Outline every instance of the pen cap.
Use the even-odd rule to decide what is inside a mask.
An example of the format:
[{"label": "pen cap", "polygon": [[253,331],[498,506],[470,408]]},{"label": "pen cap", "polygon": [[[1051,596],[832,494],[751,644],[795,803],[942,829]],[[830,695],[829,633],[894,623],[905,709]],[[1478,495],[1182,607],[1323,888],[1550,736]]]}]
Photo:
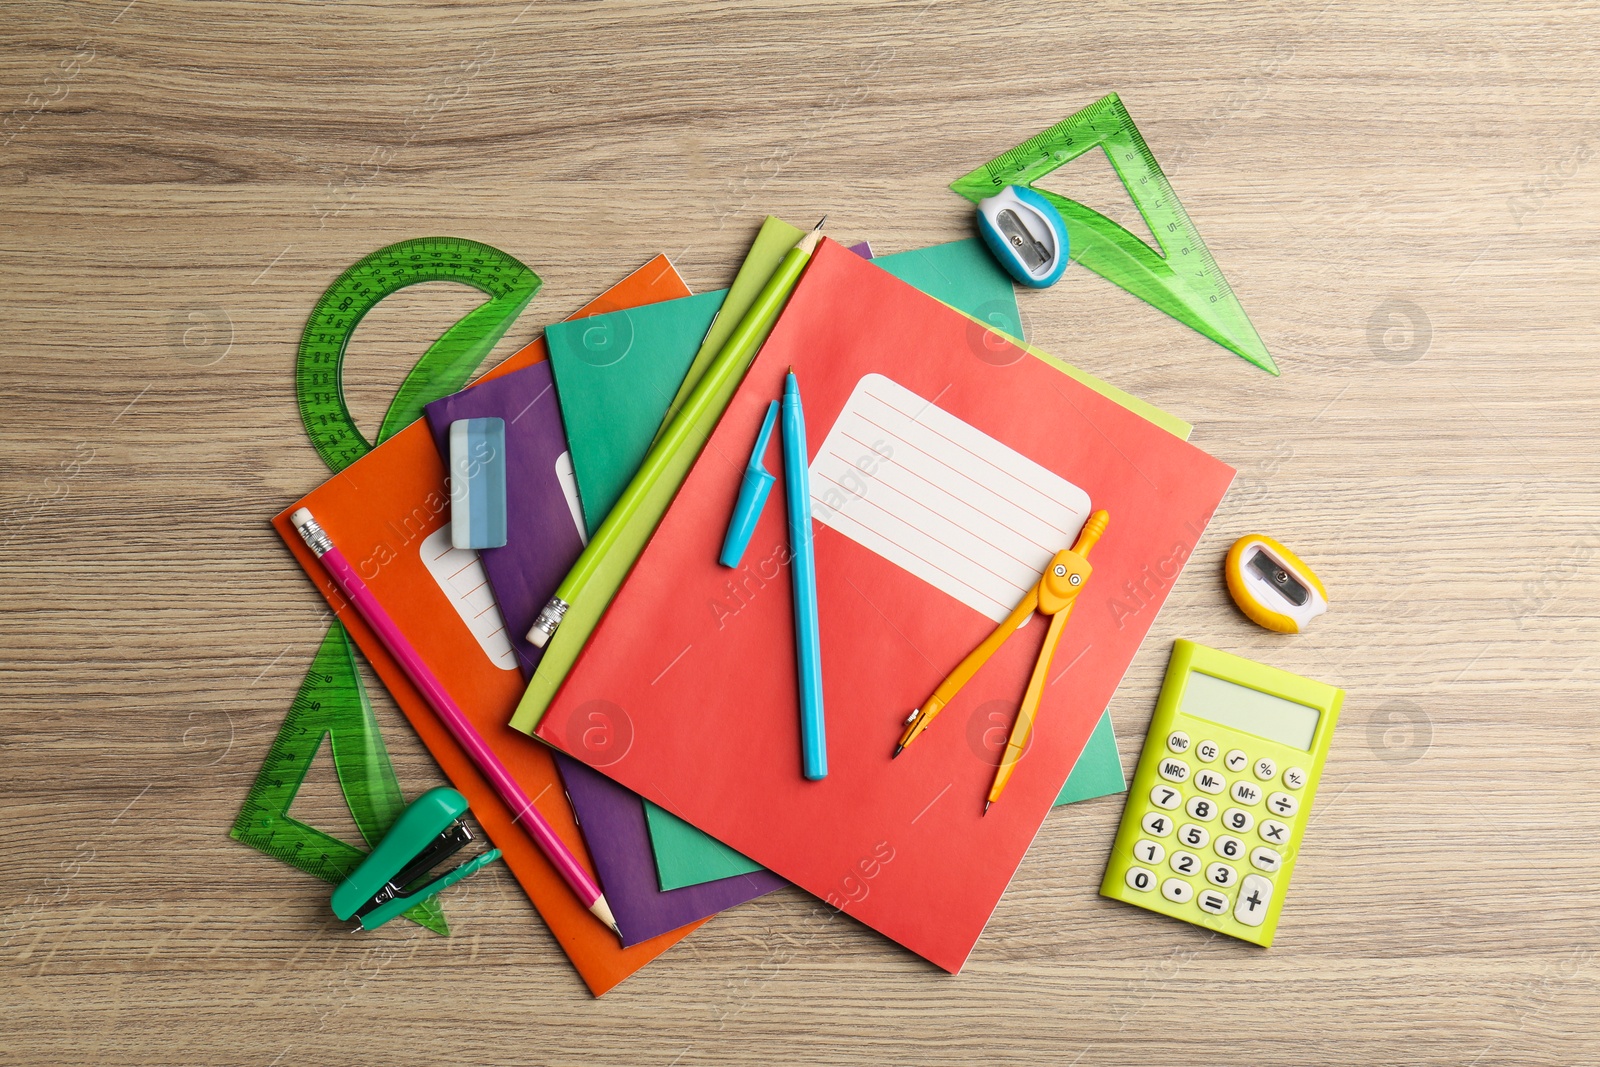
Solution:
[{"label": "pen cap", "polygon": [[719,560],[721,565],[732,568],[739,566],[775,481],[775,476],[765,470],[761,464],[779,412],[779,402],[773,400],[769,405],[746,467],[740,490],[728,527]]}]

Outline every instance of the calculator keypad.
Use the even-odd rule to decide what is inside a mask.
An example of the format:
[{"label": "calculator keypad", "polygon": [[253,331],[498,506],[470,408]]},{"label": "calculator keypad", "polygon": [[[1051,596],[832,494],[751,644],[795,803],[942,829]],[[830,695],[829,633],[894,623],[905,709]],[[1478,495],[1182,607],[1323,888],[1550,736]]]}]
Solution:
[{"label": "calculator keypad", "polygon": [[1155,810],[1145,812],[1140,823],[1143,833],[1131,848],[1133,864],[1124,876],[1129,887],[1141,894],[1157,890],[1168,906],[1194,907],[1209,916],[1231,916],[1240,924],[1254,928],[1264,924],[1293,840],[1292,826],[1310,776],[1302,766],[1281,766],[1275,758],[1235,748],[1224,752],[1217,741],[1175,729],[1166,736],[1166,747],[1155,767],[1160,780],[1150,794]]}]

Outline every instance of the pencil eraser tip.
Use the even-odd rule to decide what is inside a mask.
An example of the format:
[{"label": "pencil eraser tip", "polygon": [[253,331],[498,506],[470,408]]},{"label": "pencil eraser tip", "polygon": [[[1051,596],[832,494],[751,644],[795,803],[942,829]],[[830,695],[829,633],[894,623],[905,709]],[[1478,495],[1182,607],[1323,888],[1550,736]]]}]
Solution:
[{"label": "pencil eraser tip", "polygon": [[298,530],[302,528],[307,524],[313,521],[312,515],[309,509],[302,507],[294,511],[290,516],[292,525]]}]

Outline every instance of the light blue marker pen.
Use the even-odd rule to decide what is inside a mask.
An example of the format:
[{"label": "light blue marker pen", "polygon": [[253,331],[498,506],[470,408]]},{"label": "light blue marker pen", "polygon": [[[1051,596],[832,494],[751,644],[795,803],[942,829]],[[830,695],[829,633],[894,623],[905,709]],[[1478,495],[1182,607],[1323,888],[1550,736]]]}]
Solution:
[{"label": "light blue marker pen", "polygon": [[800,708],[803,773],[808,780],[820,780],[827,776],[826,732],[824,716],[816,576],[809,483],[808,452],[801,399],[796,378],[791,369],[786,379],[783,401],[783,449],[790,544]]}]

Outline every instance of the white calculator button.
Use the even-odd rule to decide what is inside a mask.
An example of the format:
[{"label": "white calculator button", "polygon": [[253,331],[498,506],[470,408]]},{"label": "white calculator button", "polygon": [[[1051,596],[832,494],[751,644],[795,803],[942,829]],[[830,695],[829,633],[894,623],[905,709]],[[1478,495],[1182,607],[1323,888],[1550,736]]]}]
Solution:
[{"label": "white calculator button", "polygon": [[1269,758],[1264,757],[1257,760],[1254,767],[1254,774],[1259,780],[1266,781],[1270,780],[1277,774],[1277,768],[1275,762]]},{"label": "white calculator button", "polygon": [[1190,744],[1190,737],[1184,731],[1175,731],[1168,735],[1167,744],[1170,751],[1180,755],[1188,751]]},{"label": "white calculator button", "polygon": [[1172,818],[1158,811],[1145,813],[1141,825],[1144,832],[1153,836],[1163,837],[1169,835],[1174,827]]},{"label": "white calculator button", "polygon": [[1183,797],[1180,791],[1170,786],[1158,785],[1152,789],[1151,796],[1152,803],[1161,808],[1169,810],[1177,808],[1183,802]]},{"label": "white calculator button", "polygon": [[1245,768],[1249,762],[1249,756],[1241,750],[1235,749],[1229,751],[1225,758],[1224,763],[1228,770],[1237,772]]},{"label": "white calculator button", "polygon": [[1280,792],[1274,792],[1268,797],[1267,806],[1274,814],[1287,818],[1292,817],[1298,812],[1299,802],[1297,798],[1288,794]]},{"label": "white calculator button", "polygon": [[1227,786],[1227,781],[1220,773],[1207,769],[1199,771],[1195,778],[1194,783],[1197,788],[1207,793],[1218,794],[1224,791]]},{"label": "white calculator button", "polygon": [[1168,900],[1179,903],[1185,903],[1192,899],[1194,895],[1193,887],[1186,881],[1176,878],[1168,878],[1162,883],[1161,890],[1163,896]]},{"label": "white calculator button", "polygon": [[1145,839],[1136,843],[1133,849],[1133,855],[1142,862],[1153,864],[1159,863],[1165,857],[1165,849],[1157,842]]},{"label": "white calculator button", "polygon": [[1267,818],[1262,820],[1258,833],[1262,840],[1271,845],[1282,847],[1288,844],[1290,837],[1289,827],[1284,823],[1274,819]]},{"label": "white calculator button", "polygon": [[1189,765],[1181,760],[1173,758],[1162,759],[1158,767],[1158,772],[1162,778],[1172,782],[1182,783],[1188,779],[1190,771]]},{"label": "white calculator button", "polygon": [[1206,912],[1213,914],[1225,914],[1228,910],[1231,902],[1225,894],[1212,889],[1207,889],[1200,892],[1196,898],[1199,907]]},{"label": "white calculator button", "polygon": [[1274,849],[1263,846],[1258,846],[1250,852],[1250,862],[1256,868],[1269,874],[1278,871],[1282,863],[1280,854]]},{"label": "white calculator button", "polygon": [[1214,740],[1201,740],[1195,750],[1196,757],[1203,762],[1210,763],[1218,757],[1219,747]]},{"label": "white calculator button", "polygon": [[1261,789],[1252,782],[1240,780],[1234,783],[1230,792],[1234,800],[1243,805],[1253,805],[1260,802],[1262,795]]},{"label": "white calculator button", "polygon": [[1178,874],[1189,875],[1194,875],[1199,873],[1201,869],[1201,863],[1199,857],[1189,852],[1180,850],[1173,852],[1169,860],[1169,867]]},{"label": "white calculator button", "polygon": [[1235,868],[1228,864],[1220,862],[1213,862],[1206,867],[1205,874],[1207,880],[1213,884],[1222,887],[1232,886],[1237,880],[1237,872]]},{"label": "white calculator button", "polygon": [[1272,894],[1273,886],[1270,880],[1259,875],[1251,874],[1244,878],[1240,888],[1240,893],[1234,913],[1235,920],[1245,925],[1255,927],[1262,925],[1266,917]]},{"label": "white calculator button", "polygon": [[1282,782],[1285,787],[1292,790],[1297,790],[1303,787],[1307,778],[1307,773],[1300,767],[1290,767],[1283,772]]},{"label": "white calculator button", "polygon": [[1238,832],[1248,832],[1254,825],[1254,816],[1249,812],[1239,808],[1229,808],[1223,813],[1222,822],[1228,829]]},{"label": "white calculator button", "polygon": [[1137,891],[1147,892],[1156,886],[1156,876],[1149,870],[1137,866],[1129,868],[1125,876],[1126,885]]},{"label": "white calculator button", "polygon": [[1214,851],[1225,859],[1236,860],[1244,856],[1245,852],[1245,845],[1243,841],[1236,837],[1229,835],[1221,835],[1217,838]]},{"label": "white calculator button", "polygon": [[1210,839],[1210,833],[1203,827],[1193,824],[1185,824],[1178,830],[1178,838],[1183,844],[1196,848],[1204,847]]},{"label": "white calculator button", "polygon": [[1190,799],[1186,806],[1186,810],[1192,818],[1203,821],[1209,821],[1215,818],[1217,813],[1217,803],[1207,798],[1197,796]]}]

